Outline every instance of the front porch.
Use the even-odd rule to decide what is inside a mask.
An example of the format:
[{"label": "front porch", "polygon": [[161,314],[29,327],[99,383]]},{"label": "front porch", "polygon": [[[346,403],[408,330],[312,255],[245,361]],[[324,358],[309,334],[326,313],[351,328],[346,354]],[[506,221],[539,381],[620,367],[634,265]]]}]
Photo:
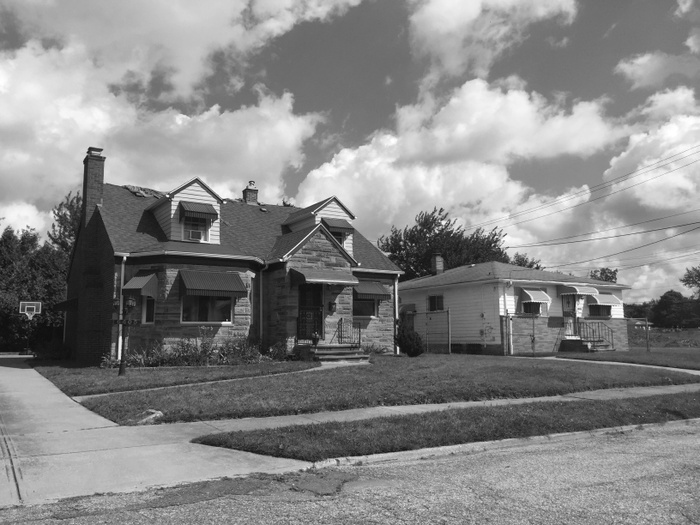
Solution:
[{"label": "front porch", "polygon": [[316,310],[300,310],[294,348],[294,352],[301,359],[306,359],[326,361],[349,360],[357,361],[362,360],[368,360],[369,356],[361,350],[362,340],[362,331],[360,323],[346,318],[340,318],[330,330],[326,330],[326,324],[323,320],[323,313]]}]

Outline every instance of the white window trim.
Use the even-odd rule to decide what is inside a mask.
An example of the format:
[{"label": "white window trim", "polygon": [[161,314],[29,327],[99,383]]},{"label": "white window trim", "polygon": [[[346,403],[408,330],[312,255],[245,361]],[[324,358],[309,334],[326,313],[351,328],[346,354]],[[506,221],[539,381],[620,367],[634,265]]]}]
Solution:
[{"label": "white window trim", "polygon": [[[184,307],[184,301],[186,296],[182,296],[180,300],[180,324],[185,325],[194,325],[217,326],[231,326],[233,325],[235,310],[235,303],[236,301],[234,297],[231,297],[231,301],[230,320],[228,321],[183,321]],[[194,297],[203,297],[198,295]]]},{"label": "white window trim", "polygon": [[[428,295],[427,297],[426,312],[440,312],[445,311],[445,305],[444,294],[437,294],[433,295]],[[441,297],[442,299],[442,308],[440,309],[431,310],[430,305],[430,301],[431,297]]]},{"label": "white window trim", "polygon": [[181,222],[181,239],[186,242],[207,244],[211,243],[211,239],[212,221],[204,219],[205,228],[206,240],[194,240],[186,238],[185,231],[193,231],[191,230],[185,230],[185,223],[187,220],[186,216]]}]

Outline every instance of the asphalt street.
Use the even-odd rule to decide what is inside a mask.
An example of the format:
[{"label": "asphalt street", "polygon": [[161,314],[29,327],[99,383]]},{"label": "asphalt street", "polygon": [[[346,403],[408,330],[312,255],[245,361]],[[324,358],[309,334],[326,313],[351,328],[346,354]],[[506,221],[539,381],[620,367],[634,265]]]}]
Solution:
[{"label": "asphalt street", "polygon": [[0,523],[120,524],[201,523],[264,524],[557,524],[687,524],[700,522],[700,420],[610,432],[604,431],[472,445],[453,455],[396,457],[388,462],[287,474],[279,476],[259,475],[128,494],[97,496],[67,500],[51,505],[10,508],[0,512]]}]

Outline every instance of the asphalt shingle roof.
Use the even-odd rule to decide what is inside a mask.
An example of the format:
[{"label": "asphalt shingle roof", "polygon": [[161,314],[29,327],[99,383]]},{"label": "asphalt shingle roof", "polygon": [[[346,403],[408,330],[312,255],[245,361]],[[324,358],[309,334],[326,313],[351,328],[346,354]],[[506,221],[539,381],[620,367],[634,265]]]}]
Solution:
[{"label": "asphalt shingle roof", "polygon": [[403,291],[430,287],[498,280],[526,281],[562,283],[592,284],[596,286],[612,286],[620,288],[629,288],[629,286],[618,283],[613,283],[582,277],[577,277],[558,272],[525,268],[518,266],[494,261],[479,264],[463,266],[445,271],[441,274],[426,276],[399,283],[399,289]]},{"label": "asphalt shingle roof", "polygon": [[[194,243],[168,240],[151,211],[145,210],[157,201],[157,197],[138,195],[124,187],[105,183],[102,204],[100,211],[114,251],[124,253],[137,253],[166,251],[174,251],[235,256],[255,257],[265,260],[271,260],[285,254],[301,241],[312,228],[291,233],[283,226],[290,216],[315,207],[318,203],[303,210],[294,207],[273,205],[252,205],[239,201],[226,201],[221,204],[221,217],[220,244]],[[360,262],[361,268],[400,272],[398,268],[380,251],[355,230],[354,237],[354,258]]]}]

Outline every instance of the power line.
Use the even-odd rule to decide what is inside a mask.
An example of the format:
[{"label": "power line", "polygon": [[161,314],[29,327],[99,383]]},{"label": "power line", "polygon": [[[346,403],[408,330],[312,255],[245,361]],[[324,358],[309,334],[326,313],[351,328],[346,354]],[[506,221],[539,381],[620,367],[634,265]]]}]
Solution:
[{"label": "power line", "polygon": [[696,227],[691,229],[665,238],[638,246],[630,249],[624,250],[619,252],[598,257],[586,260],[578,261],[566,264],[554,265],[545,265],[549,268],[553,268],[564,267],[572,265],[581,264],[609,258],[623,253],[627,253],[645,247],[672,239],[699,229],[700,229],[700,225]]},{"label": "power line", "polygon": [[602,230],[598,230],[574,235],[561,237],[535,243],[507,247],[509,248],[534,247],[540,244],[570,239],[573,239],[587,235],[591,235],[620,229],[658,221],[700,211],[700,207],[692,210],[662,217],[619,226],[609,228]]},{"label": "power line", "polygon": [[[661,159],[649,165],[630,172],[603,183],[598,184],[587,190],[580,190],[572,194],[538,206],[517,212],[511,214],[507,216],[489,220],[470,226],[468,230],[480,228],[484,226],[507,220],[566,202],[579,196],[587,193],[591,194],[595,192],[603,190],[624,179],[629,180],[643,175],[660,168],[700,153],[696,151],[680,158],[671,160],[692,150],[700,148],[700,143],[677,153]],[[678,168],[665,172],[659,176],[676,171]],[[557,213],[571,208],[565,208],[553,213]],[[518,222],[504,227],[512,226],[522,222]],[[686,165],[686,166],[698,161],[696,160]],[[658,176],[644,181],[645,182],[658,177]],[[614,192],[607,195],[611,195],[618,192]]]},{"label": "power line", "polygon": [[545,241],[541,243],[528,244],[506,247],[514,249],[528,247],[539,247],[556,246],[568,244],[588,242],[604,240],[623,237],[655,232],[684,227],[693,225],[700,224],[699,220],[694,222],[672,226],[639,231],[601,237],[586,239],[572,240],[560,242],[551,242]]}]

